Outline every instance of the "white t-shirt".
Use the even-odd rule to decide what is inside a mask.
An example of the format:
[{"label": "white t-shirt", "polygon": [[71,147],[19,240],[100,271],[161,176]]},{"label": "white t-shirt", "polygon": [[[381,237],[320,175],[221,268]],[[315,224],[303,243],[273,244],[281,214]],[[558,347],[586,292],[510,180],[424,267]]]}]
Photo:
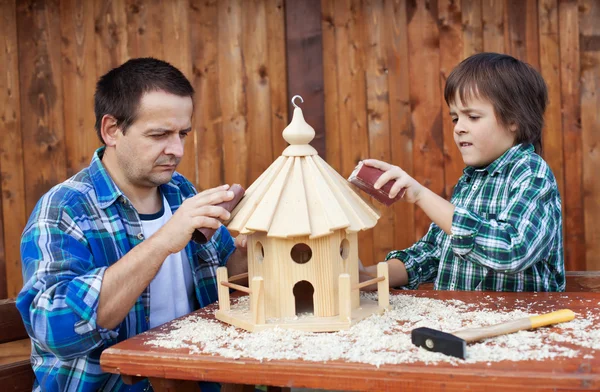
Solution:
[{"label": "white t-shirt", "polygon": [[[150,329],[189,313],[193,310],[194,286],[190,264],[184,248],[183,250],[167,257],[157,274],[150,284]],[[167,201],[163,195],[163,208],[157,214],[140,214],[142,228],[145,238],[149,238],[165,224],[171,218],[172,214]]]}]

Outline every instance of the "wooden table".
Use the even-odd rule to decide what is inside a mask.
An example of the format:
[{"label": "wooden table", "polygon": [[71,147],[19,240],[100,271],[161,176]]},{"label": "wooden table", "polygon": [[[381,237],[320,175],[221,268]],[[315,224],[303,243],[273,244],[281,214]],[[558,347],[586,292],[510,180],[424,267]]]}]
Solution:
[{"label": "wooden table", "polygon": [[[171,349],[152,347],[143,343],[156,338],[156,331],[152,330],[120,343],[104,351],[101,358],[101,365],[105,371],[128,376],[149,377],[156,391],[177,390],[194,390],[195,383],[174,380],[203,380],[242,384],[363,391],[461,391],[465,390],[514,391],[600,390],[600,352],[574,346],[582,353],[576,358],[562,358],[542,361],[535,361],[450,364],[445,362],[427,365],[420,363],[374,366],[365,364],[336,361],[326,363],[295,360],[278,360],[261,362],[253,359],[233,359],[203,354],[189,354],[187,349]],[[600,311],[600,293],[503,293],[483,292],[402,291],[407,294],[438,299],[456,299],[469,303],[483,304],[485,309],[498,310],[498,305],[509,310],[522,308],[524,299],[529,303],[531,312],[541,313],[568,307],[578,314]],[[198,311],[202,317],[211,318],[215,309],[214,305]],[[599,322],[589,328],[600,328]]]}]

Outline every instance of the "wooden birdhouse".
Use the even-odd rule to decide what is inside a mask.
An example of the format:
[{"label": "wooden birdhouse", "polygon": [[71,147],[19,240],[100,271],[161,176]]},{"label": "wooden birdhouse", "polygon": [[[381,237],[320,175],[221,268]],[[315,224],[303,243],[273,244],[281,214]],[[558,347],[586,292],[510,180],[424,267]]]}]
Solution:
[{"label": "wooden birdhouse", "polygon": [[[372,314],[381,312],[389,306],[389,289],[387,263],[379,263],[377,277],[359,284],[358,232],[374,227],[380,215],[376,208],[358,194],[347,181],[324,161],[310,144],[316,132],[304,119],[302,111],[294,102],[295,97],[291,100],[295,107],[292,120],[282,133],[289,145],[282,154],[247,190],[244,197],[233,211],[227,225],[228,229],[248,236],[248,288],[233,283],[237,278],[228,279],[226,267],[217,270],[219,308],[215,318],[251,332],[274,327],[292,328],[310,331],[334,331],[348,328],[354,323]],[[249,293],[250,307],[236,309],[230,306],[229,287]],[[379,297],[378,302],[360,298],[360,288],[377,282]]]}]

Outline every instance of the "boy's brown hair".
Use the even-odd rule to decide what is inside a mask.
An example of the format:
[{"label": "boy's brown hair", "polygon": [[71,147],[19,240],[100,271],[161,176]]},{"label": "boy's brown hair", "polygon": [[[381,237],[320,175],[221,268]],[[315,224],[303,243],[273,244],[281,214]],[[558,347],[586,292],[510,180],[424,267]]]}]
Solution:
[{"label": "boy's brown hair", "polygon": [[457,91],[461,101],[466,104],[472,95],[488,100],[494,107],[495,114],[499,123],[505,126],[513,125],[517,126],[515,143],[533,143],[536,153],[541,154],[542,150],[542,131],[544,119],[544,113],[548,100],[547,87],[541,75],[531,66],[509,55],[494,53],[479,53],[465,59],[451,72],[447,80],[444,93],[445,102],[449,105],[455,101]]}]

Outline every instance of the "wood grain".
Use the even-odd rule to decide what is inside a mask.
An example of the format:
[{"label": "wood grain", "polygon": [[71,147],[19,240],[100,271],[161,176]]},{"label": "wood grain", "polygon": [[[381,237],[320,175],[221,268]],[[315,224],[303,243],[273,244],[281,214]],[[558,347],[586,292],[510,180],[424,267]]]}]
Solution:
[{"label": "wood grain", "polygon": [[494,0],[481,0],[482,8],[483,43],[483,47],[484,51],[488,52],[505,53],[505,48],[504,38],[505,28],[504,1]]},{"label": "wood grain", "polygon": [[[416,147],[413,152],[414,176],[417,181],[443,197],[447,196],[444,189],[444,160],[443,156],[444,146],[441,104],[442,100],[439,81],[440,67],[438,16],[438,9],[428,2],[417,2],[413,8],[409,7],[408,32],[410,75],[410,95],[413,125],[415,130],[414,142]],[[421,209],[416,209],[416,235],[421,238],[427,231],[431,222]]]},{"label": "wood grain", "polygon": [[[464,4],[450,0],[441,0],[438,2],[440,33],[439,31],[440,45],[440,95],[441,115],[443,139],[444,169],[444,192],[447,198],[451,197],[455,185],[462,174],[464,167],[462,156],[454,140],[454,124],[450,115],[448,106],[444,98],[443,94],[448,76],[457,65],[466,57],[472,54],[473,36],[476,30],[473,25],[473,2],[468,2],[470,9],[460,9]],[[479,14],[479,25],[482,19]]]},{"label": "wood grain", "polygon": [[[400,167],[410,175],[414,175],[413,157],[414,145],[414,130],[411,120],[410,88],[407,8],[405,0],[397,0],[385,2],[385,26],[387,46],[386,51],[388,62],[389,99],[390,121],[390,138],[392,163]],[[405,248],[412,245],[416,237],[415,232],[415,204],[402,202],[393,204],[394,216],[394,242],[395,248]]]},{"label": "wood grain", "polygon": [[[163,2],[162,17],[162,49],[164,56],[164,60],[170,63],[176,67],[192,82],[192,55],[190,38],[192,29],[189,22],[192,11],[189,0],[171,0],[173,1]],[[184,155],[179,165],[177,170],[194,184],[198,184],[197,169],[198,157],[196,153],[196,145],[198,141],[198,128],[193,125],[193,131],[187,136],[184,147]],[[198,105],[198,91],[196,91],[194,103]],[[196,42],[201,40],[193,40]],[[195,121],[195,117],[191,120]]]},{"label": "wood grain", "polygon": [[2,213],[1,232],[2,256],[0,276],[0,291],[4,294],[0,297],[15,297],[22,286],[19,240],[26,221],[23,157],[20,100],[17,27],[16,18],[16,1],[5,1],[0,3],[0,62],[2,66],[0,73],[0,183]]},{"label": "wood grain", "polygon": [[54,185],[66,178],[65,148],[64,144],[63,99],[61,84],[60,26],[53,22],[59,19],[59,5],[57,0],[41,2],[30,0],[18,2],[17,21],[19,40],[19,72],[21,96],[21,110],[28,115],[22,117],[23,140],[24,150],[23,156],[25,181],[28,185],[25,197],[27,212],[31,212],[40,197]]},{"label": "wood grain", "polygon": [[[385,18],[386,20],[385,5],[380,1],[374,0],[363,3],[365,17],[367,21],[366,26],[366,36],[364,44],[366,51],[366,65],[365,63],[367,106],[367,125],[369,141],[369,157],[388,162],[392,161],[392,153],[390,120],[389,91],[389,63],[386,45]],[[381,216],[373,231],[374,242],[372,259],[367,264],[374,264],[385,259],[386,255],[394,249],[394,210],[380,205]]]},{"label": "wood grain", "polygon": [[248,173],[250,169],[247,164],[249,160],[248,149],[249,142],[247,124],[247,98],[244,92],[244,80],[246,76],[244,66],[244,55],[250,55],[243,52],[243,6],[241,0],[216,1],[218,12],[218,74],[219,84],[218,93],[220,102],[222,126],[222,151],[224,166],[224,183],[250,184]]},{"label": "wood grain", "polygon": [[600,265],[593,260],[600,252],[600,220],[596,217],[600,216],[600,182],[597,177],[600,170],[600,47],[600,2],[587,0],[580,4],[579,10],[581,49],[581,119],[583,174],[583,196],[585,243],[585,256],[586,264],[578,263],[576,268],[589,270],[600,269]]},{"label": "wood grain", "polygon": [[565,228],[565,262],[568,270],[584,270],[586,266],[585,235],[583,193],[583,153],[581,123],[580,88],[579,78],[580,74],[579,32],[578,11],[577,1],[561,1],[559,3],[559,33],[561,68],[562,131],[563,131],[565,183],[565,193],[563,197],[565,212],[564,224]]},{"label": "wood grain", "polygon": [[542,76],[547,84],[549,101],[545,115],[545,125],[542,138],[544,152],[543,156],[550,166],[557,181],[560,195],[564,197],[565,191],[562,120],[561,115],[561,109],[562,105],[561,96],[560,67],[559,29],[558,22],[558,2],[554,0],[540,0],[539,5],[540,68]]},{"label": "wood grain", "polygon": [[96,75],[96,59],[94,25],[94,4],[88,1],[78,0],[67,0],[60,3],[61,22],[62,86],[64,93],[64,134],[67,160],[66,165],[67,175],[71,176],[87,166],[95,149],[99,147],[101,143],[94,129],[95,120],[93,95],[94,96],[96,80],[88,75]]}]

